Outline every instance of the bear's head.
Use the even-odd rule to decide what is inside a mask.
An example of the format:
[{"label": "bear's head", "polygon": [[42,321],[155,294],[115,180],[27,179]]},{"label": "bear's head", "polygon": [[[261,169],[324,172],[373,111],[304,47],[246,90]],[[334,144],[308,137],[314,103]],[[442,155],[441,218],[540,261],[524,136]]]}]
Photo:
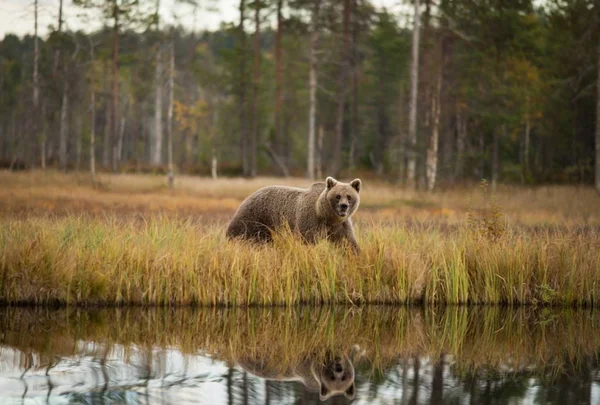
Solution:
[{"label": "bear's head", "polygon": [[320,400],[324,401],[333,396],[344,394],[342,395],[351,400],[355,395],[355,376],[353,364],[347,356],[343,355],[338,355],[334,356],[330,355],[321,363],[312,366],[313,375],[319,384],[319,390]]},{"label": "bear's head", "polygon": [[359,193],[361,188],[361,179],[355,179],[348,183],[343,183],[338,181],[331,177],[327,177],[326,181],[327,201],[338,219],[342,221],[350,217],[358,208],[360,201]]}]

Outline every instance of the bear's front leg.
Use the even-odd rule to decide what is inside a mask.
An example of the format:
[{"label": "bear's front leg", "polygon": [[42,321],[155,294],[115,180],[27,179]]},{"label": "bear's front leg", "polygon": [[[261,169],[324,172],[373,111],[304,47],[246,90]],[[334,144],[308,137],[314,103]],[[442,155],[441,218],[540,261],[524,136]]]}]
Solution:
[{"label": "bear's front leg", "polygon": [[356,255],[360,254],[360,249],[356,240],[353,229],[352,223],[349,219],[345,221],[331,233],[330,238],[333,242],[341,244],[345,242],[349,243],[351,247]]}]

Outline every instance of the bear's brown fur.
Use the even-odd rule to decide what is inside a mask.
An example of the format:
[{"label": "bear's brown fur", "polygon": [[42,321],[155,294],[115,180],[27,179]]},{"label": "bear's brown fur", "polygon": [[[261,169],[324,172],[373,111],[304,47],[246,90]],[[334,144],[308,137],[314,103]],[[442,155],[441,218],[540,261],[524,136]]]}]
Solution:
[{"label": "bear's brown fur", "polygon": [[323,356],[311,356],[296,364],[292,364],[276,369],[268,367],[269,362],[267,358],[252,356],[245,356],[237,360],[237,364],[246,371],[265,380],[276,381],[300,381],[309,391],[319,392],[320,400],[324,401],[334,396],[343,395],[350,400],[354,399],[356,391],[354,363],[358,361],[365,353],[358,345],[354,345],[349,356],[342,351],[336,352],[328,352]]},{"label": "bear's brown fur", "polygon": [[281,186],[271,186],[260,189],[244,200],[235,214],[228,227],[226,234],[228,238],[241,238],[257,241],[271,241],[271,232],[287,223],[294,232],[302,236],[304,240],[313,243],[324,237],[336,243],[349,242],[355,252],[359,252],[350,217],[356,212],[360,202],[359,194],[361,187],[361,179],[356,179],[349,183],[341,183],[329,176],[325,182],[314,183],[310,188],[306,189]]}]

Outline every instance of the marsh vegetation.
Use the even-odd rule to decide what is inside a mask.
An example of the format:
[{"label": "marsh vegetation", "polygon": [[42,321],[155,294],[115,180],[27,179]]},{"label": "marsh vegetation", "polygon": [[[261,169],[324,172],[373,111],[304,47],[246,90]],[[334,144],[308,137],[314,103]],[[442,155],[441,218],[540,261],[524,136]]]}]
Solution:
[{"label": "marsh vegetation", "polygon": [[595,306],[600,296],[600,213],[593,190],[552,186],[537,190],[508,188],[491,196],[476,186],[462,194],[456,191],[423,196],[388,185],[365,182],[364,202],[356,216],[357,235],[363,251],[359,256],[325,242],[307,246],[287,231],[276,233],[274,244],[262,245],[225,241],[224,226],[246,192],[271,180],[183,180],[176,191],[158,188],[153,177],[108,176],[100,189],[87,186],[76,176],[5,175],[0,236],[0,301],[10,304],[23,303],[81,305],[263,305],[395,303],[527,304]]}]

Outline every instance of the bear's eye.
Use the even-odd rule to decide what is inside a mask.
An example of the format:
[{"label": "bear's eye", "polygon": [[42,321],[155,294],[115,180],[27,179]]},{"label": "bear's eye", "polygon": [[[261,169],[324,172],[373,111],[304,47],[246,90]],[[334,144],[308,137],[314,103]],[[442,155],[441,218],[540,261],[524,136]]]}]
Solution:
[{"label": "bear's eye", "polygon": [[348,201],[351,201],[352,200],[351,196],[348,195],[347,198]]},{"label": "bear's eye", "polygon": [[336,195],[336,199],[339,200],[340,200],[341,196],[340,195]]}]

